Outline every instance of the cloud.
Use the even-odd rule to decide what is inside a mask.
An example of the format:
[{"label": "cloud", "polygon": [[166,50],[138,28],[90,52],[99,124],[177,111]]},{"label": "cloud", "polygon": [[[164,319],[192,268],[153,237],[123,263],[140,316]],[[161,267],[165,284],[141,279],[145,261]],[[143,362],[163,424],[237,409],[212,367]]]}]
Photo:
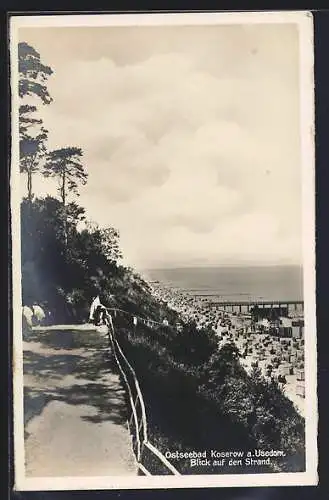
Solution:
[{"label": "cloud", "polygon": [[[82,190],[80,201],[85,204],[91,217],[104,225],[113,224],[121,230],[124,250],[132,262],[147,265],[153,262],[172,264],[208,259],[208,263],[231,259],[263,261],[300,259],[300,168],[298,114],[299,97],[296,82],[297,65],[289,45],[285,52],[283,43],[261,27],[262,36],[257,37],[255,29],[250,33],[246,29],[241,39],[228,38],[225,48],[209,42],[217,40],[213,32],[206,42],[189,50],[187,43],[177,43],[177,49],[155,51],[135,48],[140,57],[127,56],[126,64],[113,55],[110,48],[98,58],[64,59],[63,63],[58,62],[48,87],[55,101],[43,111],[45,124],[50,130],[49,147],[54,148],[69,145],[82,146],[89,177],[88,186]],[[120,43],[112,50],[118,53]]]}]

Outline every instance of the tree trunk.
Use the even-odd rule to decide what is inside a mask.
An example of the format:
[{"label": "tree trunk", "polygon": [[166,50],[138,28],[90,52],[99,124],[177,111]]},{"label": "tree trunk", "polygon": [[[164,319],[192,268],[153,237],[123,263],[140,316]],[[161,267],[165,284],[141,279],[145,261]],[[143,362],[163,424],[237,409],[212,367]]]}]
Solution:
[{"label": "tree trunk", "polygon": [[65,247],[66,249],[68,243],[67,226],[67,222],[66,203],[66,175],[65,168],[64,166],[62,177],[62,184],[61,191],[63,207],[63,213],[64,221],[63,219],[64,235],[64,239]]},{"label": "tree trunk", "polygon": [[63,206],[65,207],[66,203],[66,176],[65,167],[62,174],[62,179],[61,194]]},{"label": "tree trunk", "polygon": [[27,185],[28,199],[31,204],[33,196],[32,189],[32,171],[33,170],[29,169],[27,171]]},{"label": "tree trunk", "polygon": [[27,188],[28,200],[30,203],[31,204],[33,200],[32,183],[32,179],[33,167],[36,159],[36,155],[33,155],[31,159],[30,164],[27,169]]}]

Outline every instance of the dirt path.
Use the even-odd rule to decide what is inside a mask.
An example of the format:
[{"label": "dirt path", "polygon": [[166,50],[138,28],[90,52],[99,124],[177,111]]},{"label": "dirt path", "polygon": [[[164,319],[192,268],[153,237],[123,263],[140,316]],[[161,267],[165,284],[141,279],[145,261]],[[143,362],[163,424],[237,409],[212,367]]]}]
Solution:
[{"label": "dirt path", "polygon": [[30,477],[59,476],[100,476],[137,475],[136,461],[131,447],[131,438],[128,431],[124,390],[109,354],[107,336],[94,331],[76,327],[62,329],[58,327],[45,330],[36,330],[30,333],[24,342],[24,410],[25,434],[26,475]]}]

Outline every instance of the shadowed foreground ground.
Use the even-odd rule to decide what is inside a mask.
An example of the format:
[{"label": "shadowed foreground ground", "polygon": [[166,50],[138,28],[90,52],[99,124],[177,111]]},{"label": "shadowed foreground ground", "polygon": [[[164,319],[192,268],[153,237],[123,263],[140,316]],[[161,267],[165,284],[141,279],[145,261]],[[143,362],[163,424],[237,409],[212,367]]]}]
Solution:
[{"label": "shadowed foreground ground", "polygon": [[77,329],[80,327],[65,328],[57,327],[57,329],[35,330],[26,335],[24,341],[24,407],[26,476],[100,476],[137,475],[136,461],[131,448],[131,440],[127,427],[126,406],[123,387],[109,357],[107,336],[91,330]]}]

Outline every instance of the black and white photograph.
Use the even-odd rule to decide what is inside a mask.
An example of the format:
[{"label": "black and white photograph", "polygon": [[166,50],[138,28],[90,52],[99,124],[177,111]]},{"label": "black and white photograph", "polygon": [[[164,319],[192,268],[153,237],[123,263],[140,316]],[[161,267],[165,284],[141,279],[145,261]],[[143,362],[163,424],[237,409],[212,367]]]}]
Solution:
[{"label": "black and white photograph", "polygon": [[13,286],[13,349],[15,489],[20,490],[176,488],[234,486],[317,485],[317,435],[315,269],[313,30],[312,15],[307,12],[230,13],[202,14],[127,14],[11,16],[10,53],[12,112],[11,195]]}]

